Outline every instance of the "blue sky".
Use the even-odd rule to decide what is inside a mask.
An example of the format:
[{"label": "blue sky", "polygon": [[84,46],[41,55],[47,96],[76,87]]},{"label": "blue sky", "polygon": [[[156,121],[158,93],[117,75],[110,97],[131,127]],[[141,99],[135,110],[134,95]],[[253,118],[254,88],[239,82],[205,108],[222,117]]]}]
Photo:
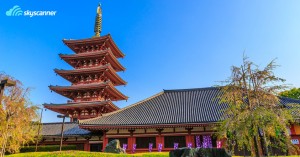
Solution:
[{"label": "blue sky", "polygon": [[[230,74],[230,65],[240,65],[244,51],[250,59],[259,65],[263,66],[276,57],[280,66],[276,71],[277,75],[286,79],[288,84],[300,87],[299,71],[300,61],[300,1],[268,0],[262,1],[230,0],[226,1],[208,0],[191,0],[187,1],[171,0],[102,0],[103,18],[103,35],[110,33],[119,47],[127,56],[119,61],[126,67],[126,71],[119,73],[129,84],[117,88],[131,98],[127,101],[122,101],[115,103],[120,107],[124,107],[160,92],[164,89],[197,88],[217,85],[219,81],[226,79]],[[61,40],[65,38],[79,39],[92,37],[96,8],[99,1],[95,0],[84,1],[32,0],[1,0],[0,5],[0,52],[1,56],[0,69],[20,80],[28,87],[34,88],[29,98],[36,104],[49,103],[64,103],[67,99],[49,90],[47,85],[70,85],[67,81],[60,77],[55,75],[53,68],[72,69],[69,65],[59,58],[58,53],[72,54],[71,50],[64,46]],[[9,17],[5,15],[6,11],[18,4],[22,10],[53,10],[58,12],[52,17]],[[56,113],[47,110],[44,114],[43,121],[48,122],[61,121],[56,118]]]}]

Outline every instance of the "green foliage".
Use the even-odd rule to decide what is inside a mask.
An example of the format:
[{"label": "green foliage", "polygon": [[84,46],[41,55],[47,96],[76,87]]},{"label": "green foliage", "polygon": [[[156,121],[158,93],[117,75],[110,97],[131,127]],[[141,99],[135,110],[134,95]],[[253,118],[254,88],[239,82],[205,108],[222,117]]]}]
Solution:
[{"label": "green foliage", "polygon": [[31,156],[40,157],[58,157],[56,156],[65,157],[100,157],[98,156],[105,157],[167,157],[169,156],[167,152],[146,153],[128,154],[114,154],[110,153],[94,152],[76,151],[63,151],[61,152],[44,152],[26,153],[21,153],[17,154],[9,155],[9,157],[33,157]]},{"label": "green foliage", "polygon": [[[37,151],[40,152],[44,152],[59,151],[60,146],[58,145],[49,145],[47,146],[38,146],[38,147]],[[22,147],[20,150],[21,153],[30,152],[35,152],[35,148],[37,147],[33,146],[25,146],[27,147]],[[74,150],[78,149],[76,147],[76,145],[64,145],[66,146],[62,146],[62,150]]]},{"label": "green foliage", "polygon": [[221,88],[223,93],[220,97],[220,103],[227,104],[228,106],[224,111],[224,116],[218,129],[219,138],[227,138],[227,147],[232,153],[235,146],[237,145],[240,150],[245,148],[251,151],[252,156],[260,156],[266,153],[268,146],[271,146],[271,142],[284,151],[285,151],[293,147],[287,129],[294,120],[290,110],[281,104],[277,96],[278,92],[287,87],[281,84],[285,80],[274,75],[273,70],[277,67],[274,61],[271,61],[265,68],[261,69],[245,57],[242,65],[238,67],[234,66],[232,68],[232,73],[230,78],[225,81],[226,85]]},{"label": "green foliage", "polygon": [[202,157],[232,157],[226,153],[225,149],[211,148],[181,148],[174,150],[170,151],[169,156],[172,157],[183,157],[181,156],[188,157],[193,157],[197,156]]},{"label": "green foliage", "polygon": [[232,156],[228,155],[224,149],[212,148],[202,148],[198,151],[202,156],[209,157],[230,157]]},{"label": "green foliage", "polygon": [[281,95],[279,96],[286,97],[294,99],[300,99],[300,88],[292,88],[292,89],[284,91],[278,94]]}]

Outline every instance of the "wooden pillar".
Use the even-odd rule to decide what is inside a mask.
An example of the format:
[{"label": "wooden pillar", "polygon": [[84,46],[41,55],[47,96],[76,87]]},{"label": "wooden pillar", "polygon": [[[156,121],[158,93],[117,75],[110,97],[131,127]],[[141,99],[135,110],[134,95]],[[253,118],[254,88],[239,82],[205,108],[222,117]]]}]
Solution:
[{"label": "wooden pillar", "polygon": [[196,147],[195,143],[195,139],[194,135],[190,135],[190,140],[192,144],[192,147]]},{"label": "wooden pillar", "polygon": [[86,139],[86,142],[84,144],[84,151],[90,151],[90,147],[89,140],[92,138],[89,136],[84,138]]},{"label": "wooden pillar", "polygon": [[194,140],[191,135],[191,130],[194,128],[184,128],[188,131],[188,135],[185,136],[186,140],[186,147],[188,147],[188,143],[192,143],[192,147],[194,147]]},{"label": "wooden pillar", "polygon": [[106,134],[108,130],[103,130],[103,146],[102,151],[104,151],[106,146],[108,142],[108,137],[107,139]]},{"label": "wooden pillar", "polygon": [[128,145],[127,148],[128,146],[127,150],[129,150],[126,152],[132,153],[133,144],[135,143],[135,138],[134,140],[133,134],[135,130],[133,129],[131,129],[127,131],[131,132],[130,133],[130,137],[128,137]]},{"label": "wooden pillar", "polygon": [[290,127],[290,129],[291,135],[295,135],[296,133],[295,128],[293,123]]},{"label": "wooden pillar", "polygon": [[88,141],[84,143],[84,151],[90,151],[90,147]]},{"label": "wooden pillar", "polygon": [[163,146],[163,150],[164,148],[164,139],[162,135],[161,134],[164,129],[156,129],[158,133],[158,136],[156,138],[156,149],[158,149],[158,145],[160,142]]}]

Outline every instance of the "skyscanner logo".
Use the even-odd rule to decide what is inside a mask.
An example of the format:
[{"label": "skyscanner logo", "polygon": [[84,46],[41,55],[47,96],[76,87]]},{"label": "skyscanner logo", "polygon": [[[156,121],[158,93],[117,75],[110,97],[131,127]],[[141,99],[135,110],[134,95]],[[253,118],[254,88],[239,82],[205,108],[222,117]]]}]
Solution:
[{"label": "skyscanner logo", "polygon": [[27,16],[31,17],[36,16],[55,16],[57,12],[58,11],[33,11],[27,10],[23,12],[21,8],[19,7],[21,6],[16,5],[12,7],[12,8],[7,11],[6,12],[6,16]]},{"label": "skyscanner logo", "polygon": [[6,16],[22,16],[23,15],[23,11],[21,9],[18,5],[14,5],[16,6],[12,6],[14,7],[12,8],[7,11],[6,12]]}]

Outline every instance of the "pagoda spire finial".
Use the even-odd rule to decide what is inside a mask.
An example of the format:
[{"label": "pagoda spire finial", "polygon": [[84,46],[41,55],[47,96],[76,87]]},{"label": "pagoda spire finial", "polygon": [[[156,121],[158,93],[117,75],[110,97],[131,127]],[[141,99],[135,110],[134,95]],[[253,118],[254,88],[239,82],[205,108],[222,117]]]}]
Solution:
[{"label": "pagoda spire finial", "polygon": [[100,37],[100,34],[102,30],[102,10],[101,5],[99,2],[97,9],[96,17],[95,22],[94,30],[95,34],[94,37]]}]

